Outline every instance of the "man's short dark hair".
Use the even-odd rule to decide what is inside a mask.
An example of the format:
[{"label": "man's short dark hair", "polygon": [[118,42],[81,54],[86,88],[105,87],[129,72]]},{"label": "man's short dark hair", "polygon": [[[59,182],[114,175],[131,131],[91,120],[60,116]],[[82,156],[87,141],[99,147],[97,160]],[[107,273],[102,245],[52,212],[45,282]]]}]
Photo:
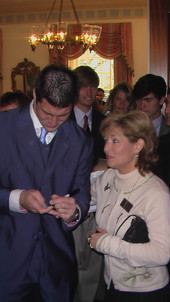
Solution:
[{"label": "man's short dark hair", "polygon": [[79,66],[73,71],[76,73],[78,80],[78,84],[79,88],[84,87],[95,87],[97,88],[99,84],[99,77],[97,73],[96,73],[94,69],[93,69],[89,66]]},{"label": "man's short dark hair", "polygon": [[104,89],[103,89],[99,87],[97,88],[97,92],[103,92],[104,94]]},{"label": "man's short dark hair", "polygon": [[16,107],[21,107],[30,103],[31,102],[31,98],[29,97],[24,93],[21,91],[17,90],[13,92],[6,92],[1,96],[0,101],[0,105],[1,107],[5,107],[12,104],[16,104],[18,106]]},{"label": "man's short dark hair", "polygon": [[36,81],[35,86],[36,100],[37,102],[41,102],[43,97],[44,98],[53,106],[61,108],[69,106],[70,104],[74,104],[75,100],[77,96],[77,79],[75,73],[68,68],[64,66],[60,66],[53,64],[46,66],[40,73]]},{"label": "man's short dark hair", "polygon": [[133,95],[136,100],[139,99],[140,99],[151,93],[153,93],[159,100],[166,95],[166,83],[163,77],[157,75],[151,74],[146,74],[146,75],[142,77],[138,80],[134,86],[133,91]]}]

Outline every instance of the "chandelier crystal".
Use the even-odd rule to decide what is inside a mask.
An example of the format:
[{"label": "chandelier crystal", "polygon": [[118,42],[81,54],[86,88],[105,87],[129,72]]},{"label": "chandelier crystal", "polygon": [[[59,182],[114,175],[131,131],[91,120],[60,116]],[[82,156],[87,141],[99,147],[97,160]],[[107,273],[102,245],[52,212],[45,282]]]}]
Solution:
[{"label": "chandelier crystal", "polygon": [[102,27],[95,25],[84,24],[80,24],[77,13],[74,5],[73,0],[70,0],[72,7],[77,23],[81,25],[82,30],[80,35],[75,36],[69,35],[68,30],[68,24],[61,21],[62,10],[63,6],[63,0],[60,0],[59,19],[56,24],[49,24],[49,20],[54,8],[56,1],[53,2],[51,9],[46,22],[44,28],[40,34],[38,30],[38,26],[32,26],[30,34],[28,38],[28,42],[30,43],[32,51],[36,51],[35,50],[39,43],[45,44],[48,48],[49,51],[53,49],[55,44],[59,50],[62,51],[66,45],[83,45],[83,47],[87,49],[92,50],[99,40],[101,33]]}]

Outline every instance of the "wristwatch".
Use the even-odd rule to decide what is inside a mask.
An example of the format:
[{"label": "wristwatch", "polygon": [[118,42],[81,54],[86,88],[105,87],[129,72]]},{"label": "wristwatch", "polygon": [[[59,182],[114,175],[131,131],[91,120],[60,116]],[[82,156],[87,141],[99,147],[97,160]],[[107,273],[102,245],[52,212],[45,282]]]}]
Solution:
[{"label": "wristwatch", "polygon": [[79,219],[79,209],[77,206],[75,212],[73,219],[72,218],[71,222],[77,222]]},{"label": "wristwatch", "polygon": [[80,214],[79,216],[80,212],[79,207],[77,206],[75,211],[74,216],[71,220],[67,221],[64,222],[69,223],[74,223],[79,221],[79,218]]}]

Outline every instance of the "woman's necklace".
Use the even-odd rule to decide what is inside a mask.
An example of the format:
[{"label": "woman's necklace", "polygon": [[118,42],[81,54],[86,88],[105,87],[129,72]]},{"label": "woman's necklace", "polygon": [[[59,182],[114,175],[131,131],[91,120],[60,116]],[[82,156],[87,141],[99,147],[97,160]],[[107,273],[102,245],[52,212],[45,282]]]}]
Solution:
[{"label": "woman's necklace", "polygon": [[[153,175],[153,174],[149,175],[141,184],[137,186],[137,184],[139,180],[141,177],[141,175],[139,175],[132,187],[133,188],[125,192],[122,193],[124,194],[128,194],[127,198],[125,198],[121,201],[120,205],[126,212],[130,212],[131,208],[132,210],[133,205],[129,200],[133,192],[135,191],[148,181]],[[115,175],[113,183],[114,187],[117,192],[119,192],[119,191],[116,186],[116,175]],[[119,219],[122,216],[123,212],[121,212],[117,219],[117,223]]]},{"label": "woman's necklace", "polygon": [[[136,186],[138,182],[141,177],[141,175],[139,175],[135,181],[131,189],[125,192],[122,193],[124,194],[128,194],[127,198],[123,198],[123,199],[120,204],[120,205],[126,212],[130,212],[131,208],[132,210],[133,205],[129,200],[130,197],[132,193],[133,192],[138,188],[141,186]],[[119,191],[116,186],[116,175],[114,178],[113,184],[116,191],[119,192]],[[118,221],[120,217],[123,213],[121,213],[117,219],[117,221]]]},{"label": "woman's necklace", "polygon": [[[129,194],[128,198],[129,198],[132,192],[133,191],[139,188],[140,186],[140,185],[136,187],[137,184],[139,179],[141,176],[140,174],[137,179],[136,178],[135,182],[130,190],[123,192],[125,194]],[[117,193],[118,192],[121,191],[117,188],[116,183],[116,176],[115,174],[113,181],[113,185]]]}]

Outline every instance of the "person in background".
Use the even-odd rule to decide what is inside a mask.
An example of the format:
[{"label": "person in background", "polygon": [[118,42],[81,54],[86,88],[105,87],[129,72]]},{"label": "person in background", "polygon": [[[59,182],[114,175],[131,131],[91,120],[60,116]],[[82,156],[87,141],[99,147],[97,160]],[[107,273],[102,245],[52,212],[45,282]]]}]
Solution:
[{"label": "person in background", "polygon": [[165,117],[166,125],[169,126],[170,126],[170,87],[168,87],[167,91],[167,95],[165,103],[165,111],[164,109]]},{"label": "person in background", "polygon": [[105,109],[105,115],[113,114],[119,112],[125,113],[132,109],[134,109],[133,103],[132,92],[132,88],[128,83],[124,82],[116,85],[110,92],[108,98],[106,102]]},{"label": "person in background", "polygon": [[78,96],[73,109],[70,116],[75,122],[89,134],[93,137],[94,145],[94,163],[96,163],[99,158],[106,158],[103,150],[104,142],[102,137],[99,132],[99,129],[101,122],[105,117],[104,115],[93,107],[97,90],[99,83],[99,78],[96,72],[89,66],[78,66],[74,71],[77,76],[78,82],[78,90],[79,88]]},{"label": "person in background", "polygon": [[156,152],[157,144],[157,138],[151,122],[149,118],[144,112],[138,111],[131,111],[124,114],[117,114],[108,116],[102,123],[100,129],[105,141],[104,150],[106,154],[106,158],[109,169],[102,174],[92,185],[91,194],[91,206],[96,203],[97,207],[96,217],[97,227],[96,232],[91,232],[88,240],[90,247],[94,250],[103,254],[105,258],[105,281],[107,285],[107,290],[105,302],[118,302],[122,301],[131,302],[141,301],[150,302],[166,302],[170,301],[170,294],[169,277],[166,265],[170,258],[170,196],[168,188],[164,182],[150,171],[157,160]]},{"label": "person in background", "polygon": [[22,107],[29,104],[31,101],[30,97],[29,97],[21,91],[17,90],[18,91],[11,92],[7,92],[2,95],[0,99],[0,111],[6,111],[12,109],[19,108],[17,107]]},{"label": "person in background", "polygon": [[105,90],[101,88],[97,88],[97,91],[95,101],[93,106],[99,111],[103,113],[104,111],[105,105],[105,101],[103,101],[104,95],[105,97],[104,91]]},{"label": "person in background", "polygon": [[[96,72],[90,66],[79,66],[74,71],[77,75],[79,91],[75,105],[71,113],[71,117],[82,129],[86,134],[87,138],[89,136],[93,138],[94,145],[93,148],[94,154],[93,167],[91,172],[101,170],[106,166],[104,150],[104,142],[99,130],[101,122],[105,117],[104,115],[93,107],[97,90],[99,83],[99,78]],[[104,294],[104,289],[102,293],[102,280],[101,280],[103,264],[103,256],[97,253],[94,253],[89,247],[87,240],[89,230],[96,228],[95,217],[95,210],[89,212],[85,220],[74,230],[73,234],[75,243],[78,265],[79,281],[74,302],[93,302],[95,299],[102,302]]]},{"label": "person in background", "polygon": [[[154,170],[154,173],[164,180],[168,186],[170,190],[170,133],[166,133],[168,134],[162,135],[159,139],[159,143],[157,151],[159,158],[158,162]],[[167,96],[166,96],[164,112],[165,118],[165,122],[168,128],[169,127],[170,129],[170,86],[167,91]],[[170,263],[169,265],[169,272],[170,270]]]},{"label": "person in background", "polygon": [[165,101],[166,97],[166,83],[164,79],[160,76],[152,74],[146,74],[138,80],[134,86],[133,90],[133,94],[134,98],[136,101],[136,108],[146,113],[149,117],[153,124],[157,136],[161,136],[166,134],[170,132],[170,127],[167,126],[166,123],[165,117],[161,111],[161,109]]},{"label": "person in background", "polygon": [[[170,190],[170,133],[166,133],[168,134],[162,135],[159,139],[159,143],[157,151],[159,159],[155,168],[153,171],[158,176],[166,183]],[[170,87],[168,87],[167,94],[165,102],[165,107],[164,109],[165,119],[166,124],[169,128],[170,124]],[[170,261],[167,266],[168,267],[169,275],[170,273]]]},{"label": "person in background", "polygon": [[105,89],[103,89],[99,87],[97,89],[96,97],[100,102],[101,104],[105,95],[104,90]]},{"label": "person in background", "polygon": [[68,118],[77,95],[77,80],[73,71],[62,66],[48,65],[38,75],[33,93],[34,98],[30,105],[0,113],[0,128],[4,130],[0,132],[0,156],[1,160],[0,171],[0,283],[0,301],[17,302],[21,301],[72,302],[77,282],[77,266],[72,231],[85,217],[89,208],[90,190],[90,174],[92,167],[92,140],[84,134],[78,125]]}]

